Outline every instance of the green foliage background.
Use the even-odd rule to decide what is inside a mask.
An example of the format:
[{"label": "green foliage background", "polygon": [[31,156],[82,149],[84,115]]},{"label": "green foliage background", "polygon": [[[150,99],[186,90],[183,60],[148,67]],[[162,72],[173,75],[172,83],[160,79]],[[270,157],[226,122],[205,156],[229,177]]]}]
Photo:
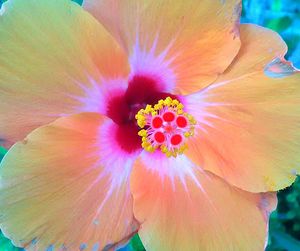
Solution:
[{"label": "green foliage background", "polygon": [[[300,0],[244,0],[243,5],[242,22],[249,22],[259,24],[279,32],[289,46],[289,51],[287,57],[294,62],[296,66],[300,67]],[[278,199],[279,201],[277,210],[270,216],[270,236],[267,251],[300,251],[300,179],[298,178],[294,185],[278,193]],[[137,234],[127,246],[120,249],[123,251],[141,251],[145,250]],[[0,251],[17,251],[22,249],[14,247],[9,240],[5,238],[0,231]],[[0,161],[6,152],[5,149],[0,147]],[[73,0],[81,5],[83,0]],[[0,5],[5,0],[0,0]]]}]

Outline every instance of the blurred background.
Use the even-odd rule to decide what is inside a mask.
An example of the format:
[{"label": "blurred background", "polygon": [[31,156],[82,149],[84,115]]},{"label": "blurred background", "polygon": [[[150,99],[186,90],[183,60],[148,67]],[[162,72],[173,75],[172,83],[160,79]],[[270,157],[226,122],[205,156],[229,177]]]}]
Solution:
[{"label": "blurred background", "polygon": [[[243,0],[242,22],[247,23],[255,23],[269,28],[279,32],[288,45],[289,51],[287,55],[287,59],[293,62],[296,67],[300,68],[300,0]],[[298,178],[294,185],[278,193],[278,199],[279,201],[277,210],[273,212],[270,218],[270,236],[267,251],[300,251],[300,178]],[[126,247],[120,249],[120,251],[141,251],[145,250],[137,235],[136,235]],[[0,251],[20,251],[21,249],[14,247],[9,240],[4,237],[0,231]],[[0,147],[0,161],[7,150]],[[74,0],[80,4],[83,0]],[[0,0],[0,5],[6,0]]]}]

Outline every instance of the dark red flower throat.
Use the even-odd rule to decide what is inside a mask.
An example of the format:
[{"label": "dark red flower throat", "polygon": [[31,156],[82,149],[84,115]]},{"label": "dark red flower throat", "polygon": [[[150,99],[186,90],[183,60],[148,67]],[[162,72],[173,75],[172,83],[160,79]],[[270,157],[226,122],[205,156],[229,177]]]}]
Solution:
[{"label": "dark red flower throat", "polygon": [[130,153],[142,148],[141,145],[141,139],[138,135],[139,128],[136,122],[135,116],[139,110],[146,107],[147,104],[152,105],[156,104],[160,100],[169,97],[176,99],[176,96],[169,93],[163,92],[161,85],[152,77],[136,75],[129,81],[127,90],[121,95],[115,96],[110,99],[108,103],[107,110],[107,116],[113,120],[117,125],[118,123],[118,128],[115,137],[116,140],[119,144],[122,149]]}]

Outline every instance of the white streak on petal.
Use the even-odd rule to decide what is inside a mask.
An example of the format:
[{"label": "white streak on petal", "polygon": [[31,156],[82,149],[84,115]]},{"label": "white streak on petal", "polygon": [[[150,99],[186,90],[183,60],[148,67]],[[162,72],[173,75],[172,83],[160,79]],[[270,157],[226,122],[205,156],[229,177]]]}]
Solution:
[{"label": "white streak on petal", "polygon": [[157,53],[157,44],[159,39],[159,35],[156,36],[148,50],[146,44],[143,49],[141,47],[138,35],[137,35],[135,44],[131,55],[129,59],[131,67],[131,71],[130,78],[136,75],[149,75],[157,78],[162,86],[162,90],[166,92],[171,92],[174,88],[176,79],[174,71],[169,67],[175,58],[173,57],[167,59],[167,55],[169,51],[173,44],[173,41],[166,47],[164,51]]},{"label": "white streak on petal", "polygon": [[133,153],[128,153],[121,149],[114,137],[115,133],[117,129],[117,125],[110,121],[105,122],[99,129],[99,140],[98,138],[99,150],[98,154],[102,157],[98,164],[105,167],[104,172],[108,177],[111,181],[113,187],[117,188],[123,185],[124,178],[129,177],[133,163],[140,153],[140,150]]},{"label": "white streak on petal", "polygon": [[199,168],[194,165],[185,155],[178,155],[176,158],[172,157],[168,158],[163,154],[161,152],[157,152],[153,153],[143,152],[141,156],[142,161],[147,168],[160,177],[161,182],[163,183],[165,179],[170,179],[172,183],[173,189],[176,190],[175,183],[175,179],[179,179],[187,191],[188,190],[186,180],[188,178],[192,179],[195,184],[200,188],[203,193],[205,193],[205,191],[197,179],[194,173],[195,168]]},{"label": "white streak on petal", "polygon": [[[125,92],[128,86],[128,83],[126,79],[119,78],[113,79],[106,79],[100,78],[97,80],[89,77],[89,85],[73,80],[76,85],[82,89],[83,96],[79,96],[72,94],[66,94],[67,96],[72,98],[77,101],[78,101],[79,105],[73,109],[79,113],[84,112],[96,112],[106,116],[107,110],[107,106],[110,98],[121,95]],[[59,114],[59,116],[67,116],[71,114]]]}]

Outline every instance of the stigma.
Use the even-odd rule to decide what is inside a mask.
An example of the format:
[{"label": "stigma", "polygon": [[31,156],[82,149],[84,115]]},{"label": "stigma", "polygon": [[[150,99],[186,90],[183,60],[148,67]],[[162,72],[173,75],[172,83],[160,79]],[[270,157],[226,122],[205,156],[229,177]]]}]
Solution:
[{"label": "stigma", "polygon": [[148,104],[145,109],[139,110],[135,117],[138,125],[141,129],[137,134],[142,137],[142,146],[146,151],[151,152],[158,150],[162,152],[168,157],[176,157],[187,149],[187,139],[195,134],[194,133],[196,122],[193,116],[185,112],[184,111],[184,105],[177,100],[167,97],[166,99],[157,101],[159,102],[153,106]]}]

